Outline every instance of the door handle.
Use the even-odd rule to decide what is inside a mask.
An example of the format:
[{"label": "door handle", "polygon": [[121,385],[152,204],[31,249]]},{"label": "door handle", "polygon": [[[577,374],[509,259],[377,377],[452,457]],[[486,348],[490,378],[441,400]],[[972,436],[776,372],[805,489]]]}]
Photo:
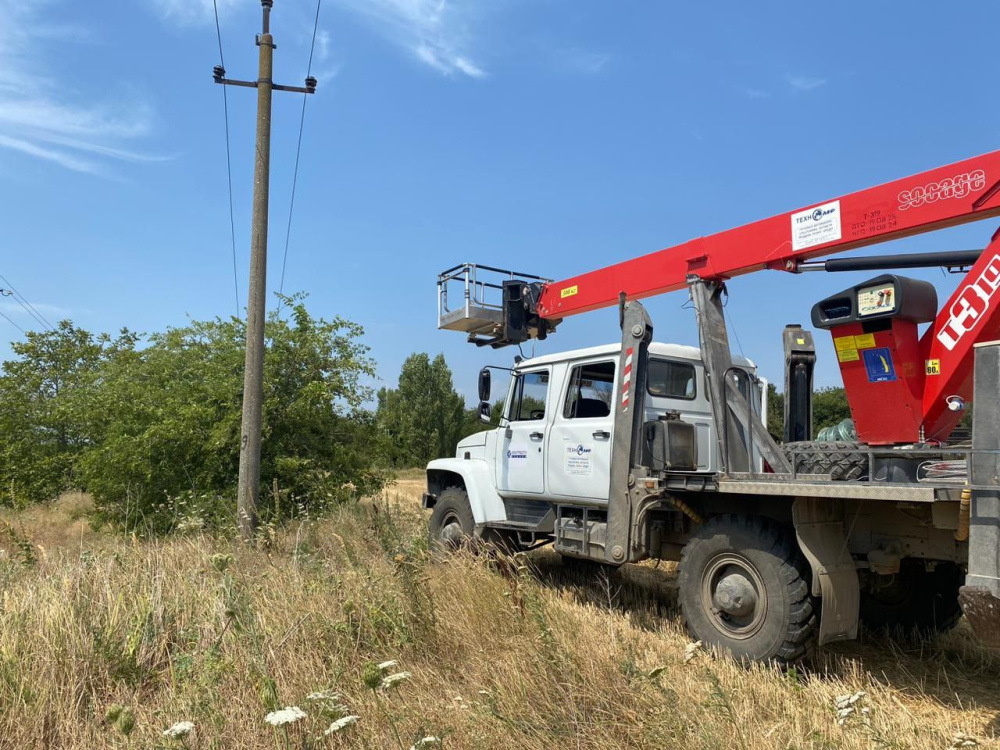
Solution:
[{"label": "door handle", "polygon": [[540,432],[533,432],[529,434],[530,439],[535,440],[542,440],[544,436],[544,433]]},{"label": "door handle", "polygon": [[592,433],[594,438],[602,439],[606,439],[610,438],[610,432],[603,430],[597,430]]}]

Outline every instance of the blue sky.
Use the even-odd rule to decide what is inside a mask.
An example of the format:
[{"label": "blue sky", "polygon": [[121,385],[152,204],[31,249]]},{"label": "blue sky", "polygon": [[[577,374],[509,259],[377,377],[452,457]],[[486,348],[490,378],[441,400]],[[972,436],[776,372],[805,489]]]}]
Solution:
[{"label": "blue sky", "polygon": [[[445,352],[462,392],[473,395],[478,366],[509,361],[509,353],[476,351],[457,334],[436,331],[436,272],[465,260],[513,267],[557,279],[997,148],[999,106],[990,79],[998,9],[994,2],[886,4],[587,2],[581,0],[324,0],[314,70],[320,91],[309,103],[285,291],[308,291],[314,313],[362,322],[383,380],[392,383],[410,351]],[[0,272],[50,319],[69,317],[90,330],[156,329],[235,311],[221,93],[210,77],[218,56],[211,0],[0,0],[0,12],[12,33],[0,55]],[[734,279],[729,311],[742,348],[771,379],[780,379],[782,326],[807,321],[811,304],[872,274],[792,275],[769,272]],[[300,103],[297,94],[274,97],[270,288],[279,282]],[[240,302],[245,305],[255,97],[250,89],[229,90]],[[274,0],[275,80],[302,85],[316,3],[311,0]],[[260,9],[258,0],[219,0],[227,70],[232,77],[255,78]],[[616,314],[606,311],[568,320],[538,353],[616,340]],[[693,315],[679,292],[649,301],[658,340],[696,343]],[[996,224],[985,222],[879,247],[896,252],[984,247]],[[839,383],[828,334],[819,331],[819,384]],[[957,280],[935,270],[910,274],[936,282],[942,302]],[[0,300],[0,309],[26,329],[31,321],[11,300]],[[19,331],[0,318],[0,358]]]}]

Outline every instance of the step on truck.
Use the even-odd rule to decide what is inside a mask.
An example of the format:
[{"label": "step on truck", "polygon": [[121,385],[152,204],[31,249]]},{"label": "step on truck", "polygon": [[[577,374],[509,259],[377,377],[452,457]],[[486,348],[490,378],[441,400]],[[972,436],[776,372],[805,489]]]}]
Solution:
[{"label": "step on truck", "polygon": [[[821,259],[825,256],[949,226],[1000,216],[1000,152],[994,152],[639,257],[563,281],[467,263],[438,275],[438,327],[463,332],[475,345],[494,349],[547,337],[568,316],[618,304],[621,342],[515,362],[499,425],[460,441],[454,456],[429,463],[424,507],[431,510],[430,533],[439,544],[456,545],[478,537],[521,551],[549,543],[561,556],[616,566],[652,558],[679,562],[679,601],[691,636],[743,660],[795,662],[825,643],[856,638],[860,622],[928,633],[947,631],[964,613],[975,633],[988,645],[1000,645],[1000,286],[1000,231],[979,250]],[[830,333],[853,419],[833,440],[813,440],[812,395],[816,350],[811,332],[796,324],[784,328],[784,424],[767,426],[766,387],[752,361],[731,354],[723,305],[728,279],[759,270],[788,272],[893,271],[936,266],[967,275],[942,307],[932,284],[885,272],[818,301],[811,310],[811,326]],[[701,346],[696,348],[653,342],[653,324],[640,299],[685,288],[690,296]],[[491,421],[491,372],[484,367],[479,384],[481,418]],[[958,426],[974,401],[971,438]]]}]

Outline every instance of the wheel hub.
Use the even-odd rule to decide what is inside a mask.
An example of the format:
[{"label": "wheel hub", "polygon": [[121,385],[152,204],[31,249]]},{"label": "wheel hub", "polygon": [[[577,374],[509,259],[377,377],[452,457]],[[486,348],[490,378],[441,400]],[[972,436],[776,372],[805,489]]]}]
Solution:
[{"label": "wheel hub", "polygon": [[718,582],[715,589],[713,600],[716,607],[727,614],[742,617],[752,613],[756,607],[757,601],[756,593],[750,580],[742,572],[732,572],[723,576]]},{"label": "wheel hub", "polygon": [[765,620],[768,605],[766,591],[761,576],[754,565],[746,558],[734,552],[726,552],[718,555],[709,562],[702,577],[702,603],[714,627],[727,637],[740,640],[749,638],[759,632]]},{"label": "wheel hub", "polygon": [[456,548],[461,545],[465,535],[457,519],[451,519],[441,530],[440,537],[443,542]]}]

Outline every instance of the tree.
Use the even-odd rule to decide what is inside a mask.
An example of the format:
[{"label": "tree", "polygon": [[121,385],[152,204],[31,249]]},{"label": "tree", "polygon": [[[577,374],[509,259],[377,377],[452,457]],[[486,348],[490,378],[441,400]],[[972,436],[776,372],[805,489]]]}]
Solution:
[{"label": "tree", "polygon": [[427,353],[413,353],[405,360],[402,366],[397,389],[382,388],[378,394],[377,422],[390,444],[388,452],[392,465],[398,467],[423,465],[434,458],[453,455],[457,441],[463,436],[468,422],[463,398],[454,390],[451,372],[442,354],[438,354],[432,361]]},{"label": "tree", "polygon": [[78,458],[90,443],[89,436],[82,428],[83,418],[79,408],[86,400],[76,397],[93,382],[93,373],[110,357],[135,346],[136,335],[124,330],[116,340],[106,334],[96,337],[64,320],[50,331],[26,333],[26,341],[11,344],[16,358],[3,364],[0,380],[0,433],[3,437],[0,447],[0,503],[17,506],[50,500],[62,492],[80,486],[76,471]]},{"label": "tree", "polygon": [[[815,390],[813,394],[813,436],[817,435],[822,428],[835,426],[845,419],[852,418],[844,387],[828,387]],[[784,439],[784,394],[778,392],[774,383],[768,383],[768,431],[778,442]]]},{"label": "tree", "polygon": [[[133,333],[114,340],[69,328],[58,340],[56,364],[46,348],[25,348],[0,380],[0,393],[13,392],[19,399],[2,398],[1,420],[16,426],[16,441],[30,457],[32,447],[41,447],[40,456],[54,458],[61,471],[35,491],[31,499],[44,500],[71,486],[92,492],[101,517],[125,527],[165,532],[183,519],[222,524],[235,523],[245,327],[240,319],[198,321],[148,337],[142,349]],[[372,413],[363,407],[373,394],[362,382],[375,373],[367,348],[358,342],[363,330],[351,321],[314,319],[307,311],[301,297],[281,297],[283,307],[270,313],[266,328],[264,423],[261,477],[261,518],[266,521],[290,518],[306,510],[319,513],[334,503],[376,491],[384,485],[382,445]],[[28,484],[44,461],[10,462],[5,440],[3,467],[15,487]]]},{"label": "tree", "polygon": [[844,420],[852,418],[844,387],[829,387],[816,390],[813,396],[813,412],[814,434],[818,434],[821,429],[835,426]]}]

